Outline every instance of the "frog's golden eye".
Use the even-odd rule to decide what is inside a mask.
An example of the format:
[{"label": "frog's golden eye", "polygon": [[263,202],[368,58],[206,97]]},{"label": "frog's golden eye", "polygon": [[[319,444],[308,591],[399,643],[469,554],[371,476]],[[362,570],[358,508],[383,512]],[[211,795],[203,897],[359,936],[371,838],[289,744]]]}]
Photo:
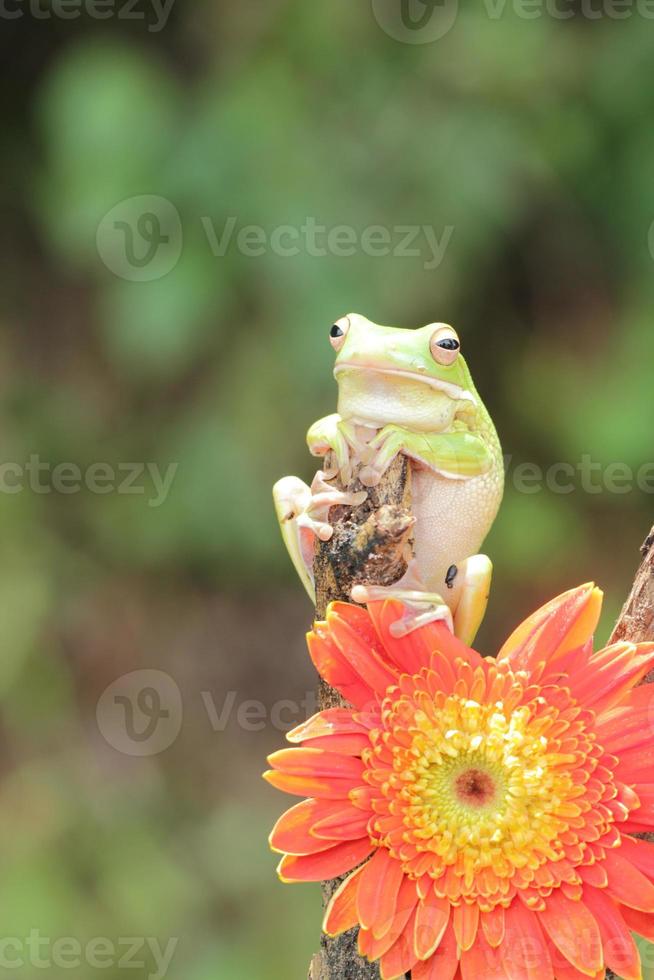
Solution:
[{"label": "frog's golden eye", "polygon": [[460,351],[460,343],[455,331],[449,327],[437,330],[434,334],[430,342],[430,348],[432,355],[437,362],[444,366],[448,366],[454,363],[458,356]]},{"label": "frog's golden eye", "polygon": [[341,349],[350,326],[348,317],[342,317],[333,324],[329,332],[331,346],[337,351]]}]

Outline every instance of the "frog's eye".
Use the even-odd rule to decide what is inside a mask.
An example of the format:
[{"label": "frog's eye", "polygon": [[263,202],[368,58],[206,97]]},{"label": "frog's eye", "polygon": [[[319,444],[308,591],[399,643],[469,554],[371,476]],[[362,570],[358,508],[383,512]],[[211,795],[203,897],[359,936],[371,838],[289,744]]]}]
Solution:
[{"label": "frog's eye", "polygon": [[333,324],[330,330],[329,336],[332,347],[337,351],[341,349],[350,326],[348,317],[342,317]]},{"label": "frog's eye", "polygon": [[436,331],[431,340],[430,344],[430,348],[432,355],[437,362],[444,366],[448,366],[454,363],[459,354],[460,348],[460,342],[454,330],[448,327]]}]

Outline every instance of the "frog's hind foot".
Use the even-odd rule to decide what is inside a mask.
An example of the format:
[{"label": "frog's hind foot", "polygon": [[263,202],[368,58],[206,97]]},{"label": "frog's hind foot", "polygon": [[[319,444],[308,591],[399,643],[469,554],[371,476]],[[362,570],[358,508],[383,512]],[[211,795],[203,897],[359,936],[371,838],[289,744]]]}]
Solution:
[{"label": "frog's hind foot", "polygon": [[468,646],[472,644],[486,611],[492,575],[492,563],[486,555],[479,554],[471,556],[458,564],[449,566],[444,579],[444,594],[448,596],[446,601],[441,594],[426,592],[415,559],[411,561],[404,576],[396,583],[388,587],[359,585],[352,587],[351,596],[355,602],[362,603],[381,601],[390,598],[398,599],[405,605],[405,614],[391,626],[391,634],[400,637],[425,624],[435,621],[443,621],[454,634]]},{"label": "frog's hind foot", "polygon": [[454,611],[455,635],[469,646],[473,643],[486,611],[491,583],[493,567],[491,561],[485,554],[475,554],[466,559],[457,566],[451,566],[446,577],[446,585],[450,592],[448,597]]},{"label": "frog's hind foot", "polygon": [[391,586],[363,585],[355,585],[351,591],[351,598],[358,603],[366,603],[395,599],[401,602],[405,609],[404,615],[390,625],[390,633],[399,639],[420,627],[435,621],[443,621],[453,633],[454,625],[452,611],[440,594],[426,591],[422,588],[422,582],[416,567],[415,561],[411,561],[404,576]]}]

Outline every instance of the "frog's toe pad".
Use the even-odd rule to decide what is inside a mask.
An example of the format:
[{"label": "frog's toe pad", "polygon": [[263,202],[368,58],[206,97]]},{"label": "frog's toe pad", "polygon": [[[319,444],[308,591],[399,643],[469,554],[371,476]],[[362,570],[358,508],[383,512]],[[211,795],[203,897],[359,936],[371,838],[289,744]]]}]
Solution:
[{"label": "frog's toe pad", "polygon": [[379,471],[370,466],[364,466],[359,470],[358,478],[363,485],[369,487],[374,487],[378,485],[382,478],[383,474]]},{"label": "frog's toe pad", "polygon": [[450,631],[454,633],[453,621],[451,611],[446,604],[432,606],[421,613],[417,608],[411,609],[407,608],[406,614],[390,625],[390,632],[393,637],[400,638],[407,635],[416,629],[429,623],[437,621],[444,622]]}]

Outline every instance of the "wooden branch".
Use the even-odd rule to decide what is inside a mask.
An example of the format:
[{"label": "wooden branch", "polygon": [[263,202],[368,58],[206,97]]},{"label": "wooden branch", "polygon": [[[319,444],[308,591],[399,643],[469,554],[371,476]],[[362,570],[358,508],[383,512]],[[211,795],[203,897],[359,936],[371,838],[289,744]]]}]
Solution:
[{"label": "wooden branch", "polygon": [[[654,526],[641,547],[642,561],[638,569],[628,598],[624,605],[610,638],[609,643],[621,641],[641,642],[654,640]],[[606,980],[618,980],[618,976],[610,970],[606,970]],[[650,671],[643,683],[652,683],[654,679],[654,671]],[[636,835],[653,841],[654,835],[649,833]]]},{"label": "wooden branch", "polygon": [[[624,606],[612,633],[609,643],[625,640],[632,642],[652,641],[654,637],[654,526],[641,547],[642,561],[637,573],[629,596]],[[646,679],[650,681],[654,679],[651,675]]]},{"label": "wooden branch", "polygon": [[[328,543],[318,543],[314,560],[314,574],[316,586],[316,614],[318,619],[324,618],[328,604],[336,600],[350,601],[350,589],[357,583],[388,585],[398,580],[404,572],[413,547],[412,532],[414,521],[411,511],[411,473],[407,458],[399,454],[376,488],[363,487],[355,476],[346,489],[355,491],[365,489],[369,495],[364,503],[355,508],[333,507],[330,513],[330,522],[334,527],[334,534]],[[313,957],[309,971],[309,980],[380,980],[378,967],[359,956],[357,950],[357,930],[353,929],[334,939],[322,935],[320,952]],[[346,704],[335,690],[321,680],[319,691],[319,704],[322,709]],[[343,878],[322,883],[323,903],[327,903]]]}]

